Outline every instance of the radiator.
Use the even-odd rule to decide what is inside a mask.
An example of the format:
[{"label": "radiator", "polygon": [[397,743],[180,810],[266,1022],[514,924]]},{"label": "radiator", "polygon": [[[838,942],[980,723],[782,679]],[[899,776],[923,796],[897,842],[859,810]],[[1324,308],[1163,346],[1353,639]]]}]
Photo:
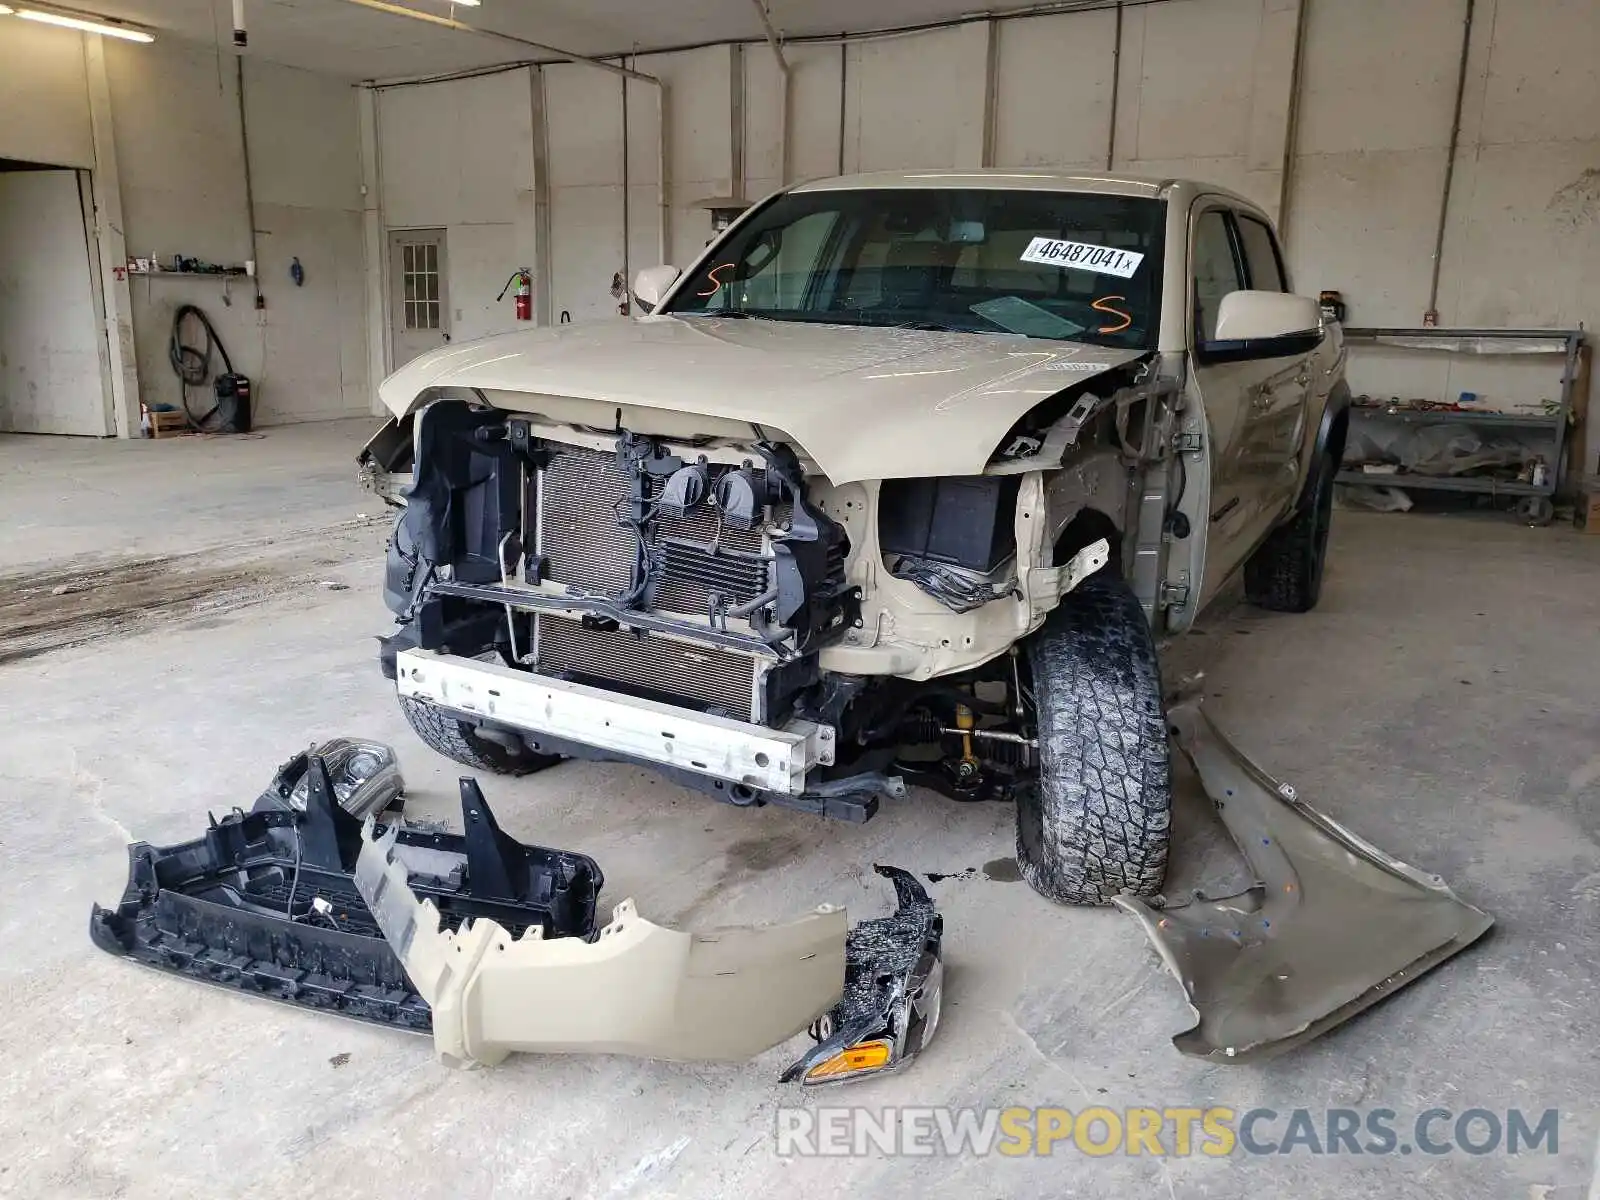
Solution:
[{"label": "radiator", "polygon": [[624,684],[669,698],[688,699],[719,710],[733,719],[752,722],[762,718],[756,706],[757,659],[717,648],[689,644],[659,636],[640,636],[626,629],[607,630],[587,628],[578,621],[543,613],[536,617],[536,657],[540,671],[573,675],[581,682],[598,680]]},{"label": "radiator", "polygon": [[537,498],[538,552],[544,560],[547,579],[593,593],[612,595],[628,590],[637,553],[635,533],[619,523],[617,506],[629,497],[629,481],[613,455],[573,448],[554,454],[540,474]]},{"label": "radiator", "polygon": [[[538,616],[534,657],[538,670],[619,684],[715,708],[738,720],[761,720],[757,692],[758,662],[751,656],[657,636],[641,637],[629,631],[587,628],[576,620],[549,615]],[[638,549],[636,534],[618,519],[630,497],[631,481],[613,454],[572,446],[552,446],[551,458],[539,474],[536,494],[537,552],[544,560],[546,579],[585,592],[614,596],[629,589]],[[658,567],[644,604],[650,609],[678,615],[706,616],[714,591],[728,608],[753,600],[766,592],[771,572],[760,530],[723,527],[716,509],[704,503],[683,516],[662,516],[651,525],[649,550]],[[770,514],[773,520],[785,520],[787,510]],[[704,548],[715,543],[717,554]]]},{"label": "radiator", "polygon": [[[628,590],[638,549],[635,532],[621,524],[618,513],[630,496],[630,480],[620,468],[615,455],[576,447],[559,448],[541,473],[537,498],[539,554],[545,559],[547,579],[588,592],[615,595]],[[769,587],[769,560],[761,557],[763,539],[760,529],[721,528],[717,511],[705,503],[681,517],[663,516],[653,524],[651,550],[661,564],[653,591],[645,600],[650,608],[676,614],[706,615],[713,590],[731,607],[756,599]],[[700,547],[716,540],[721,553],[713,555]],[[785,520],[786,508],[772,513],[773,520]],[[662,482],[651,480],[657,490]]]}]

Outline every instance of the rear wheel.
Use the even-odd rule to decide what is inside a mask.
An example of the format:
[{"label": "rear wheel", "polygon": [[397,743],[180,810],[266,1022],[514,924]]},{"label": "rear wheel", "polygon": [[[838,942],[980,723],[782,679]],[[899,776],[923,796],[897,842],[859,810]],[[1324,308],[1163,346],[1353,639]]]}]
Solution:
[{"label": "rear wheel", "polygon": [[1143,609],[1127,584],[1111,573],[1101,573],[1069,593],[1027,645],[1037,717],[1040,765],[1037,789],[1020,795],[1017,816],[1017,858],[1023,877],[1040,893],[1061,904],[1105,904],[1118,894],[1150,896],[1160,891],[1166,869],[1171,799],[1169,750],[1155,646]]},{"label": "rear wheel", "polygon": [[464,766],[503,775],[526,775],[544,769],[561,761],[560,756],[536,753],[522,748],[516,749],[482,736],[474,723],[460,720],[424,701],[411,697],[399,697],[401,708],[412,729],[424,743],[440,754]]},{"label": "rear wheel", "polygon": [[1244,574],[1245,594],[1250,603],[1267,610],[1300,613],[1310,611],[1318,603],[1323,579],[1333,503],[1334,481],[1337,465],[1332,455],[1325,452],[1314,465],[1311,496],[1289,522],[1274,531],[1246,562]]}]

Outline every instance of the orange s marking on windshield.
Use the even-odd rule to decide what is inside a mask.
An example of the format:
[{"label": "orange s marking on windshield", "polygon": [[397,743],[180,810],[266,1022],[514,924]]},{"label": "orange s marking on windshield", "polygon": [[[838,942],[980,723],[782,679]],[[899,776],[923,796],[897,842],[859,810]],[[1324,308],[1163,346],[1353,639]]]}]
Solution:
[{"label": "orange s marking on windshield", "polygon": [[737,265],[732,262],[725,262],[718,265],[707,272],[706,280],[711,285],[708,290],[697,292],[696,296],[700,298],[712,297],[725,283],[717,277],[720,272],[733,268]]},{"label": "orange s marking on windshield", "polygon": [[1121,323],[1114,325],[1103,325],[1096,331],[1101,334],[1112,334],[1124,331],[1132,325],[1132,315],[1110,306],[1113,301],[1126,303],[1126,297],[1119,295],[1101,297],[1092,302],[1092,308],[1097,311],[1120,319]]}]

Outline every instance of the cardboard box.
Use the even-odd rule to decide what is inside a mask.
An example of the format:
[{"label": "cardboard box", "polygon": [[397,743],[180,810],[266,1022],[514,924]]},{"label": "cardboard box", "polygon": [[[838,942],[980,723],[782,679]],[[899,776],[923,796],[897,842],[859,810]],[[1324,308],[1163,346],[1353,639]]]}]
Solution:
[{"label": "cardboard box", "polygon": [[1584,531],[1590,534],[1600,535],[1600,476],[1586,476],[1578,511],[1580,523]]}]

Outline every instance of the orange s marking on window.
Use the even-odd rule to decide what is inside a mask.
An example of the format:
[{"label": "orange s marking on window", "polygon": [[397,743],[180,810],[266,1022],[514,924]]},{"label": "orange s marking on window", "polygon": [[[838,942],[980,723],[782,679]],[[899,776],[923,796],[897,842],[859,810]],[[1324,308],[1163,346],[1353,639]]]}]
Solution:
[{"label": "orange s marking on window", "polygon": [[1126,330],[1133,324],[1131,315],[1117,308],[1110,306],[1113,301],[1126,303],[1126,297],[1119,295],[1101,297],[1092,302],[1092,308],[1097,311],[1119,319],[1122,323],[1113,325],[1103,325],[1096,331],[1101,334],[1115,334]]},{"label": "orange s marking on window", "polygon": [[724,281],[718,278],[720,272],[734,268],[736,264],[732,262],[725,262],[716,266],[707,272],[706,280],[711,285],[708,290],[697,292],[696,297],[705,298],[713,296],[724,285]]}]

